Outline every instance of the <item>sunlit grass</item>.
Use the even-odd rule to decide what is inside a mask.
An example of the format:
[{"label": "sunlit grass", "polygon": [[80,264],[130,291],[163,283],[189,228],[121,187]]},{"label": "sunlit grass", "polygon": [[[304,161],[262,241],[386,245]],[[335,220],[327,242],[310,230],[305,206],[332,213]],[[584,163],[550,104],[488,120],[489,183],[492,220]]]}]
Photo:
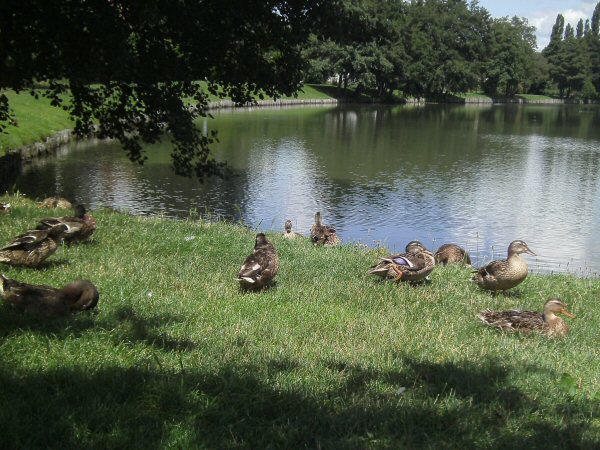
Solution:
[{"label": "sunlit grass", "polygon": [[[0,395],[2,399],[0,445],[4,448],[581,448],[593,448],[600,439],[600,347],[598,343],[600,281],[569,276],[531,276],[511,295],[494,297],[469,283],[470,270],[459,267],[436,268],[430,284],[419,286],[397,285],[366,276],[366,270],[384,251],[348,245],[337,248],[315,248],[305,240],[287,241],[276,231],[267,231],[282,259],[274,287],[261,293],[240,292],[235,277],[240,265],[253,248],[255,230],[220,222],[135,217],[106,210],[93,211],[99,227],[91,243],[61,248],[41,270],[1,267],[7,276],[28,282],[58,286],[77,278],[89,278],[99,287],[100,301],[97,313],[47,320],[19,314],[0,304]],[[475,316],[479,310],[522,307],[538,310],[548,296],[561,296],[576,315],[570,335],[561,340],[500,334],[479,324]],[[34,225],[41,215],[68,213],[61,210],[39,210],[27,199],[13,196],[0,198],[13,204],[13,214],[0,217],[0,243]]]},{"label": "sunlit grass", "polygon": [[41,96],[37,99],[25,91],[18,94],[12,91],[4,91],[3,93],[8,97],[10,106],[14,114],[14,119],[17,123],[17,126],[10,126],[6,128],[5,133],[0,133],[0,156],[4,154],[9,150],[19,148],[25,145],[41,141],[47,137],[66,129],[70,129],[74,127],[74,123],[70,120],[68,112],[56,107],[51,106],[50,100]]}]

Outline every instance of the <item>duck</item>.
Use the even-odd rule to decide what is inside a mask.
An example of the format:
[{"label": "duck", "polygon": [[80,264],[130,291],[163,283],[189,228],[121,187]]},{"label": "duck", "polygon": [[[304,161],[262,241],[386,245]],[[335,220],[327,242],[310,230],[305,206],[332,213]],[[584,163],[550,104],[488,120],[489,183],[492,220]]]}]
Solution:
[{"label": "duck", "polygon": [[39,208],[56,208],[69,209],[73,209],[73,206],[71,202],[65,198],[61,197],[53,196],[55,197],[49,197],[44,199],[43,201],[38,203]]},{"label": "duck", "polygon": [[303,236],[302,234],[295,232],[292,231],[292,221],[288,219],[285,223],[284,226],[285,231],[283,235],[283,237],[287,239],[291,239],[302,238]]},{"label": "duck", "polygon": [[508,255],[506,260],[496,260],[489,263],[476,271],[471,280],[481,288],[495,293],[499,291],[505,291],[515,287],[526,279],[528,272],[528,267],[526,262],[518,255],[525,253],[535,256],[537,256],[528,246],[523,240],[515,240],[510,243],[507,253]]},{"label": "duck", "polygon": [[469,255],[467,251],[461,247],[455,244],[449,243],[451,244],[444,244],[438,248],[434,255],[435,260],[436,264],[444,265],[457,263],[471,266],[471,260]]},{"label": "duck", "polygon": [[37,267],[56,251],[63,238],[67,226],[63,224],[58,224],[45,230],[30,230],[25,233],[15,237],[12,241],[0,249],[0,261],[8,264],[32,267]]},{"label": "duck", "polygon": [[315,218],[315,223],[312,225],[310,234],[311,240],[314,245],[334,246],[338,245],[341,241],[337,235],[336,231],[333,227],[328,225],[322,224],[321,213],[316,211]]},{"label": "duck", "polygon": [[11,211],[11,204],[9,203],[1,203],[0,201],[0,214],[9,214]]},{"label": "duck", "polygon": [[575,318],[575,315],[568,311],[567,306],[561,299],[555,298],[551,298],[544,304],[543,313],[532,311],[513,310],[503,311],[498,311],[486,310],[479,313],[477,317],[487,325],[503,331],[514,332],[520,332],[528,334],[534,332],[539,332],[551,337],[562,337],[569,333],[569,327],[562,318],[556,314],[562,314],[570,318]]},{"label": "duck", "polygon": [[246,258],[239,271],[237,279],[243,289],[255,290],[264,288],[271,282],[278,272],[279,264],[279,260],[277,252],[274,246],[266,237],[264,233],[257,233],[253,253]]},{"label": "duck", "polygon": [[99,299],[99,294],[95,285],[87,280],[78,280],[59,288],[43,285],[30,284],[10,279],[2,273],[0,281],[0,294],[4,302],[11,305],[21,312],[33,313],[50,316],[66,315],[70,313],[92,309],[97,306]]},{"label": "duck", "polygon": [[408,243],[405,248],[405,253],[395,254],[381,258],[379,263],[371,267],[368,273],[372,274],[385,278],[392,279],[397,282],[404,281],[413,283],[417,283],[425,280],[435,267],[435,259],[433,254],[419,241],[414,240]]},{"label": "duck", "polygon": [[46,218],[40,219],[37,229],[43,230],[59,224],[64,224],[67,228],[64,237],[65,242],[68,244],[85,241],[96,231],[96,221],[86,210],[84,205],[78,204],[74,209],[74,217],[65,216],[61,217]]}]

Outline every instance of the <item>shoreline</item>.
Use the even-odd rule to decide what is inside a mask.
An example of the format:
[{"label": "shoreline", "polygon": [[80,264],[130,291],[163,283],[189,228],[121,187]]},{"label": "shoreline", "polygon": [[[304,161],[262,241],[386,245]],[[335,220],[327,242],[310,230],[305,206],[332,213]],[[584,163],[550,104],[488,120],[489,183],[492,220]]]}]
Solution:
[{"label": "shoreline", "polygon": [[[7,179],[8,174],[17,170],[24,164],[29,164],[35,159],[55,154],[61,147],[70,143],[76,138],[71,129],[65,129],[46,137],[43,141],[39,141],[16,148],[8,149],[4,155],[0,156],[0,181]],[[596,102],[586,103],[580,100],[572,99],[541,99],[474,97],[470,98],[449,97],[439,101],[426,101],[418,99],[406,99],[398,104],[416,104],[437,103],[460,104],[474,106],[480,105],[485,106],[499,104],[539,105],[566,105],[589,104],[600,104]],[[309,106],[316,105],[337,105],[343,103],[376,104],[381,102],[367,100],[361,101],[355,99],[335,98],[325,99],[294,99],[260,100],[255,103],[239,106],[230,100],[225,100],[209,102],[208,110],[249,108]],[[93,138],[93,135],[85,139]]]}]

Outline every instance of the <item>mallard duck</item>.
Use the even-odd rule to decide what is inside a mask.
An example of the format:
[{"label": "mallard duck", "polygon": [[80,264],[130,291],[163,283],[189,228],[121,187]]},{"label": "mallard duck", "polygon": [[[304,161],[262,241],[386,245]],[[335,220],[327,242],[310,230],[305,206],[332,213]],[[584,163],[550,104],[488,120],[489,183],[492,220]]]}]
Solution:
[{"label": "mallard duck", "polygon": [[471,260],[469,255],[467,251],[461,247],[455,244],[444,244],[438,248],[434,255],[436,264],[447,265],[447,264],[458,263],[469,265],[471,265]]},{"label": "mallard duck", "polygon": [[404,253],[392,255],[382,258],[380,262],[370,268],[369,273],[385,278],[393,279],[397,282],[401,281],[416,282],[422,281],[432,272],[435,267],[435,262],[434,255],[424,247],[422,243],[418,241],[412,241],[407,244]]},{"label": "mallard duck", "polygon": [[72,243],[84,241],[92,235],[96,229],[96,220],[90,215],[89,215],[83,205],[78,205],[74,208],[75,214],[74,218],[69,216],[49,218],[40,219],[37,229],[46,229],[59,224],[64,224],[67,228],[64,237],[65,243]]},{"label": "mallard duck", "polygon": [[284,238],[289,239],[301,238],[303,235],[299,233],[295,232],[292,231],[292,221],[288,219],[286,221],[284,225],[285,231],[283,235]]},{"label": "mallard duck", "polygon": [[7,214],[11,212],[11,207],[10,203],[0,203],[0,213],[4,213]]},{"label": "mallard duck", "polygon": [[543,313],[531,311],[510,310],[508,311],[496,311],[486,310],[479,313],[477,317],[482,320],[485,324],[499,329],[505,331],[514,332],[516,331],[525,333],[538,332],[551,336],[563,336],[568,333],[569,328],[563,319],[556,314],[562,314],[571,318],[575,318],[575,316],[567,310],[567,305],[558,298],[552,298],[545,303]]},{"label": "mallard duck", "polygon": [[29,284],[9,279],[1,274],[0,285],[0,293],[4,302],[13,305],[18,311],[35,313],[48,316],[65,315],[71,312],[88,310],[96,307],[99,299],[99,294],[97,289],[90,281],[80,280],[70,283],[59,289],[50,286]]},{"label": "mallard duck", "polygon": [[38,206],[42,208],[54,208],[71,209],[73,208],[72,203],[68,200],[62,197],[49,197],[38,203]]},{"label": "mallard duck", "polygon": [[317,212],[315,215],[315,222],[311,228],[311,239],[314,245],[334,246],[340,243],[340,239],[338,237],[334,228],[328,225],[322,224],[321,213]]},{"label": "mallard duck", "polygon": [[266,237],[264,233],[258,233],[256,237],[254,249],[252,254],[248,256],[241,267],[237,279],[243,289],[257,289],[265,287],[274,278],[277,273],[279,265],[279,259],[275,247]]},{"label": "mallard duck", "polygon": [[56,251],[63,237],[67,226],[61,223],[46,230],[31,230],[14,238],[12,241],[0,249],[0,262],[3,262],[14,265],[21,265],[31,267],[35,267],[39,265]]},{"label": "mallard duck", "polygon": [[525,253],[536,256],[523,240],[515,240],[508,246],[508,256],[506,260],[496,260],[479,269],[472,278],[473,282],[483,289],[494,291],[505,291],[514,287],[521,283],[527,277],[528,271],[527,263],[518,255]]}]

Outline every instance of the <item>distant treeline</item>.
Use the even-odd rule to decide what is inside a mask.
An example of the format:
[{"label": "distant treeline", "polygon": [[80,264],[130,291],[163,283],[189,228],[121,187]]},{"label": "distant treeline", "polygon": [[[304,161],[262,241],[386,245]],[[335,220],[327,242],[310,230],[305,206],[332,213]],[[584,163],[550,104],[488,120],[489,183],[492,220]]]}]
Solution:
[{"label": "distant treeline", "polygon": [[598,98],[600,91],[600,1],[596,6],[592,19],[580,20],[574,29],[559,13],[556,20],[549,45],[540,53],[536,49],[535,27],[529,25],[525,18],[514,17],[492,18],[489,12],[475,1],[455,0],[414,0],[410,2],[398,0],[345,0],[335,23],[328,24],[321,35],[313,33],[303,51],[308,63],[305,82],[335,81],[342,87],[355,86],[359,92],[368,92],[382,98],[390,97],[398,93],[403,96],[433,98],[455,93],[482,91],[488,95],[510,97],[520,93],[556,95],[562,98],[574,97],[586,99]]}]

